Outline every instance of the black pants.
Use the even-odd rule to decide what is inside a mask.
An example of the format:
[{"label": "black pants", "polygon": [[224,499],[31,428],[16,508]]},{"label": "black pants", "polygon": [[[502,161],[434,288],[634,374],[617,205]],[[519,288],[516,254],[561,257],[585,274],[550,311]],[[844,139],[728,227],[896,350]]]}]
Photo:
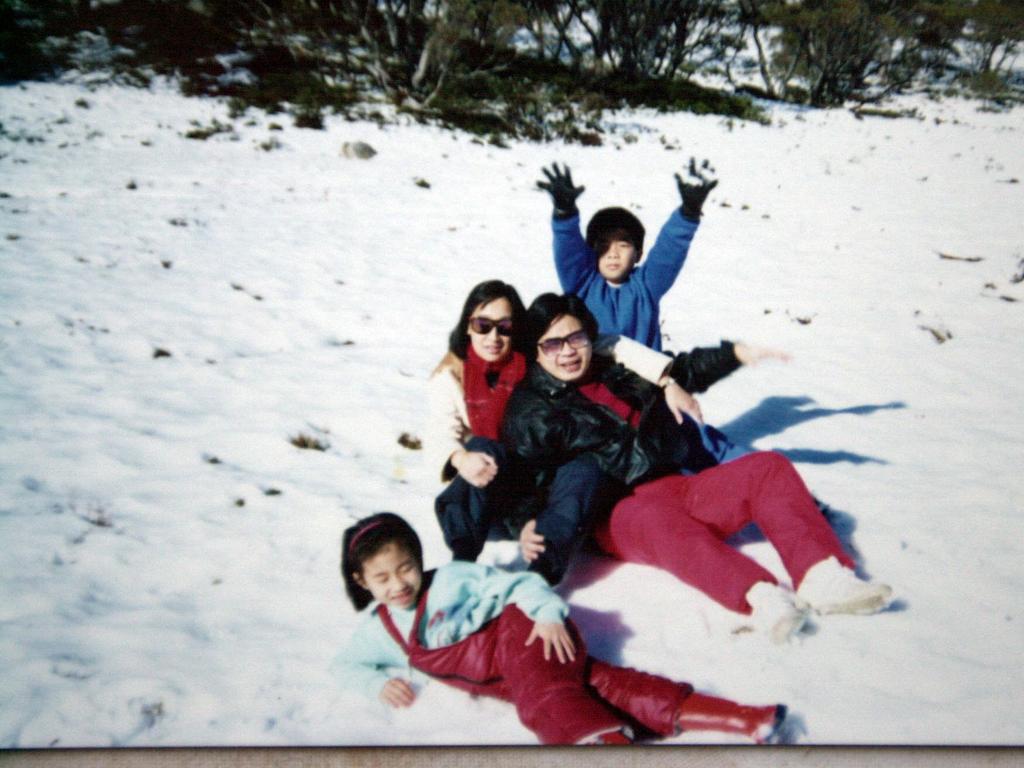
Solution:
[{"label": "black pants", "polygon": [[[456,560],[476,561],[492,528],[507,522],[539,494],[503,445],[487,438],[474,437],[466,444],[466,450],[486,453],[494,458],[498,466],[497,478],[483,488],[474,487],[457,475],[435,501],[435,511],[446,542]],[[597,516],[610,509],[616,498],[616,485],[605,476],[593,456],[583,455],[559,467],[537,506],[536,531],[545,538],[545,552],[528,567],[553,584],[561,580],[575,551],[590,530]],[[513,537],[515,526],[506,527],[506,535]]]}]

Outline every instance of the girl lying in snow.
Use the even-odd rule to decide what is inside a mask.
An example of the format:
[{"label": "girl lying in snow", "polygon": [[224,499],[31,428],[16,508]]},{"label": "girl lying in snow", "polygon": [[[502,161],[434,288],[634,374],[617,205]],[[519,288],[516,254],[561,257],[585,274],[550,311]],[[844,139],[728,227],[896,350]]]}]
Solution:
[{"label": "girl lying in snow", "polygon": [[468,692],[513,701],[521,722],[545,744],[625,744],[633,741],[635,724],[664,737],[691,730],[741,734],[760,744],[775,738],[786,712],[783,705],[755,707],[693,692],[692,686],[587,657],[582,639],[568,617],[568,607],[540,576],[530,572],[504,573],[476,563],[454,562],[424,573],[420,540],[407,521],[386,511],[363,519],[344,531],[341,568],[348,595],[357,609],[372,608],[337,661],[344,683],[397,708],[412,705],[416,693],[406,679],[388,674],[387,669],[409,667]]}]

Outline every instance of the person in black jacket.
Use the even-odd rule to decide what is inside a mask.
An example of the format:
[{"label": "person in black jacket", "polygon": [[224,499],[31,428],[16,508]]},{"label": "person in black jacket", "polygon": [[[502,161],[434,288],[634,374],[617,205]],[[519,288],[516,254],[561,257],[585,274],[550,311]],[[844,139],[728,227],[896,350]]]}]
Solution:
[{"label": "person in black jacket", "polygon": [[[752,623],[777,642],[785,642],[802,627],[811,608],[819,612],[875,613],[890,603],[892,591],[887,585],[863,581],[854,574],[853,564],[789,460],[780,454],[760,451],[717,466],[702,444],[696,424],[688,416],[680,425],[664,405],[657,389],[617,366],[595,359],[591,352],[598,324],[581,299],[572,295],[543,294],[527,309],[527,349],[533,349],[534,362],[508,401],[502,431],[503,442],[527,465],[539,490],[562,464],[589,455],[606,475],[623,485],[627,491],[593,533],[602,550],[621,559],[661,567],[733,611],[751,615]],[[718,348],[695,348],[673,372],[687,392],[700,392],[738,367],[732,343],[724,341]],[[797,592],[784,588],[768,570],[724,542],[725,538],[755,522],[777,550]],[[523,538],[524,557],[531,559],[531,543]]]}]

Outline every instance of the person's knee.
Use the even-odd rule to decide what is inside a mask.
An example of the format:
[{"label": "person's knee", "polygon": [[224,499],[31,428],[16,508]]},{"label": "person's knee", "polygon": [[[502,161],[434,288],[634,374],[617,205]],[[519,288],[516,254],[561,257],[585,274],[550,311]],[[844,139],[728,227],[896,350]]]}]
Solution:
[{"label": "person's knee", "polygon": [[474,436],[464,446],[466,451],[484,453],[491,456],[500,462],[504,462],[507,457],[507,450],[503,444],[495,440],[486,437]]},{"label": "person's knee", "polygon": [[774,451],[757,451],[737,460],[747,462],[752,465],[756,473],[765,478],[788,477],[797,473],[789,459],[782,454]]},{"label": "person's knee", "polygon": [[546,552],[541,554],[539,558],[533,561],[529,566],[528,570],[541,576],[552,586],[556,586],[563,578],[567,570],[568,562],[564,559],[552,556]]},{"label": "person's knee", "polygon": [[435,515],[447,545],[452,551],[454,559],[474,561],[479,554],[485,541],[489,524],[485,509],[485,505],[476,490],[458,476],[451,483],[447,489],[435,498]]},{"label": "person's knee", "polygon": [[788,483],[796,482],[803,483],[795,467],[789,458],[780,453],[773,451],[762,452],[765,471],[768,476],[776,480]]},{"label": "person's knee", "polygon": [[603,482],[604,474],[597,458],[590,454],[585,454],[574,459],[561,467],[557,470],[551,487],[554,492],[562,491],[576,493],[590,491],[597,488]]}]

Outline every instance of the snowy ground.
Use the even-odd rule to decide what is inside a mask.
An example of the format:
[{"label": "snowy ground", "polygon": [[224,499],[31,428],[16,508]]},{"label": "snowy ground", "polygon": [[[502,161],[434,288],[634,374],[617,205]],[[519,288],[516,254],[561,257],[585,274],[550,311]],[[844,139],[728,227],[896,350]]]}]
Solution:
[{"label": "snowy ground", "polygon": [[[0,746],[534,743],[510,706],[427,684],[414,708],[394,713],[343,692],[326,669],[358,618],[344,599],[337,571],[339,533],[352,519],[379,509],[400,511],[418,524],[431,566],[447,556],[432,516],[433,474],[398,437],[420,432],[425,383],[469,287],[492,276],[515,283],[526,301],[556,285],[550,254],[547,196],[533,187],[543,163],[566,161],[587,191],[580,202],[585,217],[604,204],[630,204],[654,234],[678,200],[672,175],[691,154],[713,158],[721,179],[680,280],[662,305],[669,348],[682,349],[728,337],[786,347],[795,361],[736,373],[702,398],[704,414],[735,439],[789,454],[815,493],[838,511],[838,526],[867,574],[893,584],[902,599],[883,616],[823,618],[796,644],[780,649],[751,634],[733,634],[736,617],[658,570],[583,558],[562,588],[595,653],[750,703],[789,703],[803,743],[993,744],[1024,743],[1024,523],[1022,356],[1024,184],[1021,112],[992,114],[969,102],[910,100],[922,119],[856,119],[848,112],[773,108],[771,127],[691,115],[622,114],[610,120],[605,147],[516,144],[505,150],[426,126],[385,127],[333,118],[325,131],[296,130],[287,117],[253,114],[231,121],[222,102],[182,98],[172,90],[32,84],[0,90],[0,613]],[[380,153],[368,162],[339,156],[343,141],[368,141]],[[235,128],[202,141],[183,134],[216,119]],[[518,568],[512,544],[494,543],[484,559]],[[755,539],[742,546],[778,572],[773,551]],[[329,444],[327,451],[301,450],[288,441],[301,433]]]}]

